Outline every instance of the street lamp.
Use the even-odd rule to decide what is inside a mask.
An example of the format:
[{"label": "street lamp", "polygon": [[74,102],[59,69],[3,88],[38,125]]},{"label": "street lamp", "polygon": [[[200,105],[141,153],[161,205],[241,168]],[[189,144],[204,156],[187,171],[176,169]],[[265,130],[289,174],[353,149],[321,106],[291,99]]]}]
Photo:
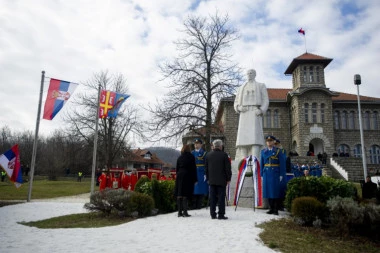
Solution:
[{"label": "street lamp", "polygon": [[367,166],[365,150],[364,143],[363,131],[362,124],[361,110],[360,99],[359,90],[359,86],[361,83],[361,77],[359,74],[355,74],[357,75],[354,75],[354,84],[357,85],[357,96],[358,102],[359,120],[360,136],[361,140],[362,156],[363,167],[364,173],[364,180],[366,179],[367,175]]}]

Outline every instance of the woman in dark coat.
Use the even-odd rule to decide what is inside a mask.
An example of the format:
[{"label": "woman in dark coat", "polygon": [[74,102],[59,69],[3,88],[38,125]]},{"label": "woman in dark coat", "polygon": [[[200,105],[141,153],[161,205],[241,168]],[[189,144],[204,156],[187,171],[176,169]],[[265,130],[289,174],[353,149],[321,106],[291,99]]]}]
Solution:
[{"label": "woman in dark coat", "polygon": [[195,159],[193,155],[191,154],[191,150],[190,145],[184,145],[181,150],[181,154],[177,160],[176,169],[176,175],[175,194],[177,197],[178,217],[188,217],[190,216],[187,211],[188,209],[188,198],[192,196],[194,190],[194,186],[197,181],[197,176]]}]

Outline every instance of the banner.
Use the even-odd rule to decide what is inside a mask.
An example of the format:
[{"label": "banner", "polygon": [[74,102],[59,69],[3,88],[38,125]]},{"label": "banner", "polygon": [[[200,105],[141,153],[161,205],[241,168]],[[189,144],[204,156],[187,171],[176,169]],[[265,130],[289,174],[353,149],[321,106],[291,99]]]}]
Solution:
[{"label": "banner", "polygon": [[112,91],[102,90],[100,96],[99,114],[99,118],[105,118],[109,117],[112,118],[116,118],[121,105],[129,96],[129,95],[117,93]]},{"label": "banner", "polygon": [[20,163],[18,144],[17,144],[0,156],[0,165],[2,168],[7,174],[9,178],[15,185],[18,189],[20,187],[23,181],[22,180],[22,173]]},{"label": "banner", "polygon": [[60,80],[56,79],[50,79],[50,83],[45,104],[44,109],[43,119],[52,120],[58,113],[74,92],[78,84]]}]

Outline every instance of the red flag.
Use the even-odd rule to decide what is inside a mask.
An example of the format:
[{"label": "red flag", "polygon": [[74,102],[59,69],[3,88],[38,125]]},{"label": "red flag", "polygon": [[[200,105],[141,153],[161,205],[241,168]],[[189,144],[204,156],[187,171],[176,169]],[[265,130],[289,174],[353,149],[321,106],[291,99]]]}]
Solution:
[{"label": "red flag", "polygon": [[305,35],[305,32],[301,27],[298,31],[298,33],[300,33],[304,35]]}]

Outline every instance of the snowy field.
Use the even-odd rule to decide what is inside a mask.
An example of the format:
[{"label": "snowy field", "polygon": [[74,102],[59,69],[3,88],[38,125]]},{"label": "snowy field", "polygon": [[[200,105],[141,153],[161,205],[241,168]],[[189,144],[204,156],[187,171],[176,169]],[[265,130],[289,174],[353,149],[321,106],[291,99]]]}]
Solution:
[{"label": "snowy field", "polygon": [[40,229],[17,224],[21,221],[35,221],[70,214],[87,212],[82,206],[90,199],[74,197],[75,198],[61,198],[43,201],[37,200],[27,203],[0,207],[0,253],[25,252],[39,253],[44,252],[83,252],[129,252],[144,253],[153,252],[157,253],[164,252],[199,253],[222,252],[253,252],[257,253],[264,252],[275,252],[261,242],[258,235],[262,230],[255,225],[274,218],[281,218],[287,214],[281,211],[279,216],[267,215],[265,210],[261,210],[238,207],[236,211],[234,207],[230,206],[225,209],[228,220],[211,220],[208,209],[194,210],[188,212],[193,216],[188,218],[179,218],[173,213],[140,219],[135,221],[116,226],[99,228],[51,229]]}]

